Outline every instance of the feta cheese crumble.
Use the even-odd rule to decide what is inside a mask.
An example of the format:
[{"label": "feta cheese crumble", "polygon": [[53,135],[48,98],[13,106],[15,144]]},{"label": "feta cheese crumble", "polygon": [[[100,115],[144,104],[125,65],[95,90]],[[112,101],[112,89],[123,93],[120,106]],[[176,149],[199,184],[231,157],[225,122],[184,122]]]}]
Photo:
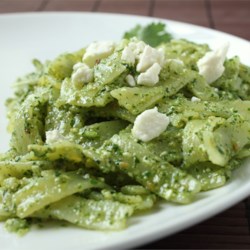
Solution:
[{"label": "feta cheese crumble", "polygon": [[47,144],[51,144],[59,141],[65,140],[65,137],[64,136],[60,134],[59,130],[49,130],[51,131],[46,131],[46,142]]},{"label": "feta cheese crumble", "polygon": [[133,76],[129,74],[130,75],[127,75],[125,79],[126,81],[129,85],[129,86],[134,87],[136,84],[135,80]]},{"label": "feta cheese crumble", "polygon": [[198,68],[199,70],[199,74],[203,76],[206,80],[208,84],[212,83],[220,77],[221,77],[225,69],[223,65],[226,57],[227,52],[229,48],[229,43],[226,43],[217,49],[213,51],[207,52],[204,57],[201,58],[197,63]]},{"label": "feta cheese crumble", "polygon": [[136,60],[137,58],[138,60],[141,53],[142,53],[146,45],[143,41],[131,41],[124,49],[122,53],[121,59],[127,63],[128,64],[134,65]]},{"label": "feta cheese crumble", "polygon": [[161,67],[164,63],[165,59],[164,50],[162,49],[155,49],[141,41],[140,42],[132,41],[123,49],[121,59],[128,64],[133,65],[137,63],[136,68],[137,72],[141,72],[140,73],[136,81],[132,75],[127,76],[126,79],[127,83],[131,86],[136,86],[136,82],[139,85],[154,86],[159,80],[159,74],[161,70]]},{"label": "feta cheese crumble", "polygon": [[162,66],[164,62],[165,58],[163,50],[158,50],[148,45],[146,45],[143,51],[140,55],[139,57],[139,61],[137,65],[136,70],[139,72],[143,72],[147,70],[149,68],[155,63],[157,63]]},{"label": "feta cheese crumble", "polygon": [[135,54],[136,58],[137,59],[138,59],[140,54],[142,53],[146,46],[146,44],[142,41],[137,42],[139,41],[135,42],[131,42],[130,45],[132,48]]},{"label": "feta cheese crumble", "polygon": [[200,102],[201,100],[201,99],[194,96],[191,98],[191,102]]},{"label": "feta cheese crumble", "polygon": [[157,63],[154,63],[151,67],[144,72],[139,75],[137,79],[137,83],[138,85],[153,86],[157,83],[159,82],[159,74],[161,70],[161,66]]},{"label": "feta cheese crumble", "polygon": [[164,132],[169,124],[170,120],[165,114],[160,113],[156,107],[155,108],[147,110],[146,110],[136,117],[133,128],[132,129],[132,134],[135,138],[145,142],[149,141],[157,137],[163,132]]},{"label": "feta cheese crumble", "polygon": [[126,46],[122,52],[121,60],[125,61],[127,64],[134,65],[135,63],[136,56],[135,56],[134,52],[131,47],[132,46],[127,46],[127,48]]},{"label": "feta cheese crumble", "polygon": [[79,62],[73,65],[73,70],[75,71],[80,68],[86,65],[87,67],[87,65],[81,62]]},{"label": "feta cheese crumble", "polygon": [[84,83],[88,83],[92,81],[93,81],[94,76],[93,73],[93,69],[89,68],[89,66],[83,63],[78,63],[73,66],[73,70],[76,72],[73,72],[72,77],[72,81],[75,86],[75,87],[79,88],[83,86]]},{"label": "feta cheese crumble", "polygon": [[83,57],[83,62],[92,67],[94,66],[97,60],[103,59],[107,57],[113,53],[115,47],[115,43],[111,41],[104,41],[100,42],[94,42],[90,44],[87,48],[85,53]]}]

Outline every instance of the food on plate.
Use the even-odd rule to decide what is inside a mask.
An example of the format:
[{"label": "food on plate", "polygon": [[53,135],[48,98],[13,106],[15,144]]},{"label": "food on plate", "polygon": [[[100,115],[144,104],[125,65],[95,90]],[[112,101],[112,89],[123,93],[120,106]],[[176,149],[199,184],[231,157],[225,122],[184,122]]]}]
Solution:
[{"label": "food on plate", "polygon": [[163,24],[154,23],[145,27],[139,26],[126,33],[121,42],[105,41],[97,41],[75,52],[62,54],[53,60],[42,63],[38,60],[33,60],[35,71],[18,79],[14,85],[15,95],[7,100],[8,116],[9,121],[8,130],[11,134],[10,150],[0,156],[0,219],[5,222],[7,230],[23,234],[28,230],[29,224],[37,220],[41,221],[56,220],[65,221],[87,229],[102,230],[118,230],[124,228],[129,217],[142,211],[151,209],[159,199],[184,205],[192,202],[197,193],[220,187],[226,184],[232,173],[250,153],[250,68],[240,62],[239,57],[227,58],[229,44],[225,43],[213,51],[205,44],[198,44],[183,39],[177,40],[167,33]]}]

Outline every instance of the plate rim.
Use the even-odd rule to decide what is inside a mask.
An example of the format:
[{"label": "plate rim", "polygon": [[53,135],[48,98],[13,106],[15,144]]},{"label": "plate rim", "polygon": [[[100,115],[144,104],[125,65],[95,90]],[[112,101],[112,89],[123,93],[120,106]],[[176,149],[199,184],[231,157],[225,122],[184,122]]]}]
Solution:
[{"label": "plate rim", "polygon": [[24,12],[18,12],[0,13],[0,20],[2,16],[3,17],[11,17],[20,16],[20,17],[25,16],[29,16],[56,15],[87,15],[107,16],[126,17],[130,17],[142,19],[151,19],[151,20],[167,22],[178,24],[191,26],[191,27],[204,29],[209,31],[210,32],[217,33],[219,34],[233,37],[233,38],[241,40],[245,42],[250,42],[246,39],[235,35],[233,34],[218,30],[214,28],[208,27],[203,26],[187,22],[178,21],[178,20],[159,17],[129,14],[123,13],[105,12],[101,12],[79,11],[26,11]]}]

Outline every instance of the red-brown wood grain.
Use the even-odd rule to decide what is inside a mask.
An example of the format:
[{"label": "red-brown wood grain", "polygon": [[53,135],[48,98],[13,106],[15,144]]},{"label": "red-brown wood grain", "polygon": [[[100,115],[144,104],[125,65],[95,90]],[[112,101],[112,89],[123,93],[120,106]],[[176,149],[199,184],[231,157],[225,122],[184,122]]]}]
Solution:
[{"label": "red-brown wood grain", "polygon": [[167,19],[171,19],[194,24],[208,27],[209,25],[209,21],[207,13],[205,1],[201,0],[185,0],[187,1],[179,0],[155,0],[153,15],[156,17],[166,18]]},{"label": "red-brown wood grain", "polygon": [[95,3],[95,1],[91,0],[50,0],[45,3],[43,10],[46,11],[92,11],[94,7]]},{"label": "red-brown wood grain", "polygon": [[39,9],[43,2],[43,0],[0,0],[0,13],[4,13],[19,12],[26,12],[35,11],[39,10]]},{"label": "red-brown wood grain", "polygon": [[105,1],[100,1],[97,11],[103,12],[107,12],[129,14],[142,15],[146,15],[146,17],[149,13],[150,7],[150,0],[104,0]]}]

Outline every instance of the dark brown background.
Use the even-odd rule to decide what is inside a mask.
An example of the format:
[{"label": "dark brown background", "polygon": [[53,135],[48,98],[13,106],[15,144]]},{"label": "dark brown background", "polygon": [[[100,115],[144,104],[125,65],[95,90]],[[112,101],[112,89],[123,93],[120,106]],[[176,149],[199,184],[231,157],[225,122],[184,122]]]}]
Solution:
[{"label": "dark brown background", "polygon": [[[102,12],[111,12],[132,14],[157,17],[171,19],[190,23],[212,28],[236,35],[248,40],[250,40],[250,0],[0,0],[0,13],[40,11],[79,11]],[[220,214],[198,225],[174,235],[141,247],[141,249],[250,249],[250,197],[235,206]]]}]

